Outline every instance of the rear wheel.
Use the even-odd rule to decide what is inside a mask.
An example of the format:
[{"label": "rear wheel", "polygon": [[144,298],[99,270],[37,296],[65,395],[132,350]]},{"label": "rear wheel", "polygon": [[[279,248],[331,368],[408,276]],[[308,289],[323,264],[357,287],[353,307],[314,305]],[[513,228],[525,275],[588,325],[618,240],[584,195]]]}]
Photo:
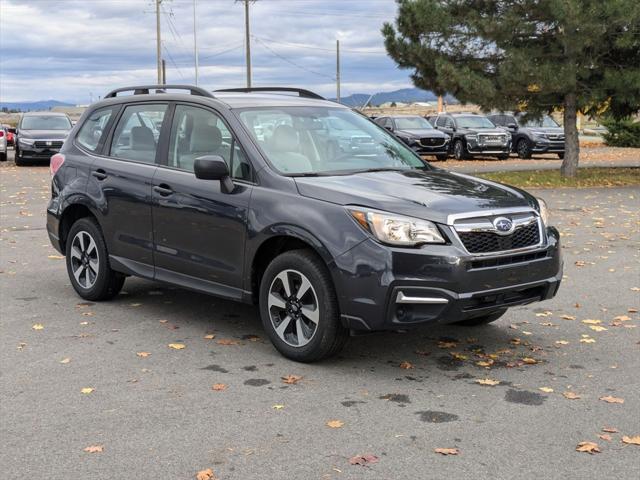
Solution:
[{"label": "rear wheel", "polygon": [[455,325],[466,326],[480,326],[488,324],[494,322],[500,318],[505,314],[507,309],[489,314],[484,316],[476,317],[461,321],[455,323]]},{"label": "rear wheel", "polygon": [[532,155],[531,148],[528,141],[526,139],[522,139],[518,141],[516,148],[517,153],[519,158],[524,159],[530,159]]},{"label": "rear wheel", "polygon": [[5,152],[0,152],[0,161],[3,162],[7,160],[7,153]]},{"label": "rear wheel", "polygon": [[71,227],[66,243],[66,261],[68,273],[72,286],[82,298],[94,301],[111,299],[119,293],[125,281],[125,276],[112,270],[109,265],[108,252],[99,226],[94,219],[86,217],[78,220]]},{"label": "rear wheel", "polygon": [[260,288],[260,312],[264,328],[277,350],[284,356],[293,360],[303,362],[314,362],[333,355],[340,351],[348,339],[348,330],[341,325],[338,303],[331,277],[324,263],[312,252],[305,250],[293,250],[276,257],[267,268],[262,278]]}]

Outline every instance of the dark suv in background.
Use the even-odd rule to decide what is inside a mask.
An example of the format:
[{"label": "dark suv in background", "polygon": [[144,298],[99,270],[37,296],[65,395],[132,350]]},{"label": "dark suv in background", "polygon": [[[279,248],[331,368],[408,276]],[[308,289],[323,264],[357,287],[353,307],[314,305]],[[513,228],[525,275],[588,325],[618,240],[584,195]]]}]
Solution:
[{"label": "dark suv in background", "polygon": [[438,115],[435,121],[435,127],[451,136],[451,150],[454,157],[458,160],[468,159],[477,156],[496,156],[500,159],[508,159],[511,149],[511,134],[503,129],[497,127],[486,116],[472,113],[444,113]]},{"label": "dark suv in background", "polygon": [[[351,332],[405,329],[412,326],[451,323],[481,325],[497,320],[510,307],[548,299],[556,295],[562,276],[559,232],[550,225],[544,202],[519,189],[432,167],[397,138],[362,115],[304,89],[256,88],[209,92],[192,86],[142,86],[115,90],[87,109],[60,151],[51,158],[52,196],[47,209],[47,230],[53,246],[64,255],[71,284],[80,296],[92,301],[109,299],[119,293],[127,276],[133,275],[239,301],[257,304],[266,333],[280,353],[297,361],[314,361],[338,352]],[[329,147],[335,139],[321,126],[334,120],[344,123],[370,146],[366,150],[340,151]],[[187,94],[167,92],[186,88]]]},{"label": "dark suv in background", "polygon": [[51,156],[58,152],[62,146],[64,141],[72,128],[72,123],[69,117],[65,113],[51,112],[27,112],[22,115],[16,131],[15,152],[15,161],[16,165],[20,166],[24,164],[26,160],[49,160]]},{"label": "dark suv in background", "polygon": [[435,129],[425,118],[419,116],[401,115],[394,116],[385,116],[376,118],[374,122],[393,133],[409,146],[413,150],[420,155],[433,155],[439,160],[447,160],[450,138],[447,134]]},{"label": "dark suv in background", "polygon": [[530,158],[535,154],[539,154],[552,153],[557,154],[560,159],[564,158],[565,144],[565,137],[563,128],[554,121],[550,116],[546,115],[538,117],[528,115],[523,112],[518,114],[504,113],[496,113],[488,115],[489,119],[498,126],[502,127],[511,132],[513,150],[518,154],[519,158],[526,159]]}]

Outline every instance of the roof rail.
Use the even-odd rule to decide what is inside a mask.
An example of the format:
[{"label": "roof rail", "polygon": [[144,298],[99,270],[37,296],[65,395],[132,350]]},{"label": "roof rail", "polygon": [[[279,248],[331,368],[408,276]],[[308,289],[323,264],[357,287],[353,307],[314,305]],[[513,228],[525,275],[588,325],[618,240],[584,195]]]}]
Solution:
[{"label": "roof rail", "polygon": [[212,93],[202,88],[191,85],[164,85],[157,84],[153,85],[147,85],[126,87],[115,89],[106,94],[103,98],[112,98],[116,97],[118,93],[132,91],[134,95],[150,94],[152,89],[157,91],[154,93],[166,93],[166,89],[177,90],[188,90],[192,96],[193,95],[209,97],[214,97]]},{"label": "roof rail", "polygon": [[243,93],[262,92],[293,92],[297,93],[301,97],[315,99],[326,100],[325,98],[315,93],[305,89],[288,87],[247,87],[243,88],[233,88],[214,90],[217,92],[239,92]]}]

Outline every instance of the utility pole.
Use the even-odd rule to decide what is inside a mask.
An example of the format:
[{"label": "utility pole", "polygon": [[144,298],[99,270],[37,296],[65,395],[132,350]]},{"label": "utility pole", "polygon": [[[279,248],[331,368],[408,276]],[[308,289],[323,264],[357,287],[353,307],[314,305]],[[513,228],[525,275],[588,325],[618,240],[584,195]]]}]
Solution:
[{"label": "utility pole", "polygon": [[341,82],[340,75],[340,44],[339,40],[336,40],[336,88],[337,102],[340,103],[340,99],[341,95],[340,90],[340,80]]},{"label": "utility pole", "polygon": [[247,78],[246,82],[247,84],[247,88],[251,88],[252,84],[251,62],[250,39],[250,32],[249,9],[249,0],[244,0],[245,8],[245,33],[246,55],[246,60]]},{"label": "utility pole", "polygon": [[199,79],[198,76],[198,67],[199,69],[198,60],[197,34],[196,10],[197,0],[193,0],[193,27],[194,31],[193,36],[194,34],[194,50],[195,72],[195,85],[198,86]]},{"label": "utility pole", "polygon": [[165,59],[162,59],[161,63],[161,67],[162,79],[161,84],[164,85],[166,84],[166,63]]},{"label": "utility pole", "polygon": [[443,99],[442,95],[439,95],[438,98],[438,113],[443,113]]},{"label": "utility pole", "polygon": [[161,26],[160,7],[163,0],[155,0],[156,12],[156,38],[157,60],[157,76],[158,84],[162,84],[162,73],[161,50]]}]

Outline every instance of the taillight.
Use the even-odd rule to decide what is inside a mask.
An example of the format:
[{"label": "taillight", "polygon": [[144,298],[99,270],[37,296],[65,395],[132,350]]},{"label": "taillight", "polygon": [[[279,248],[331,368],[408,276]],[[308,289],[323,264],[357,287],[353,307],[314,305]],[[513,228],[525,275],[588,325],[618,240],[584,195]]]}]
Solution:
[{"label": "taillight", "polygon": [[0,132],[0,138],[4,137],[4,133],[1,129]]},{"label": "taillight", "polygon": [[50,160],[50,170],[51,176],[55,175],[56,173],[60,168],[63,164],[65,160],[65,156],[60,153],[56,153],[58,154],[53,155]]}]

